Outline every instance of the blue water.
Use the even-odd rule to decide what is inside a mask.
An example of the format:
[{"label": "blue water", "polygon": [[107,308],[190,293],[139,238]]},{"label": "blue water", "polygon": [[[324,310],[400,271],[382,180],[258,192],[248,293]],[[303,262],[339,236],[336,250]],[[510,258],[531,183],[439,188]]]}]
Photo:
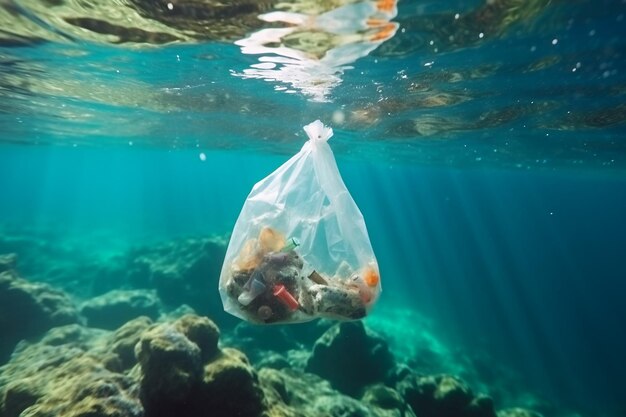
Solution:
[{"label": "blue water", "polygon": [[[478,8],[483,2],[406,2],[398,4],[399,33],[378,49],[354,61],[321,101],[301,90],[285,93],[288,84],[279,80],[245,79],[237,75],[258,62],[258,56],[244,55],[231,40],[187,42],[164,45],[112,45],[90,39],[37,42],[0,46],[0,231],[5,236],[29,233],[62,241],[89,242],[88,251],[115,252],[131,245],[189,236],[228,235],[250,188],[299,149],[305,139],[301,126],[319,117],[336,128],[332,143],[345,182],[364,215],[380,265],[384,292],[374,316],[394,307],[429,317],[451,348],[466,352],[487,352],[495,364],[509,367],[521,376],[524,386],[565,407],[593,415],[623,415],[626,338],[626,221],[626,153],[625,142],[626,46],[624,26],[626,4],[622,1],[554,2],[542,12],[499,32],[485,23],[484,31],[446,31],[444,20]],[[457,40],[461,34],[473,40]]]},{"label": "blue water", "polygon": [[[383,276],[384,291],[380,306],[408,307],[433,319],[453,346],[486,351],[520,372],[530,387],[568,404],[594,410],[621,406],[623,400],[621,378],[626,369],[621,357],[626,347],[626,308],[621,300],[626,289],[623,251],[626,246],[624,178],[583,176],[572,174],[520,173],[495,170],[453,170],[349,161],[338,159],[344,179],[365,216]],[[111,245],[111,238],[137,242],[186,235],[227,234],[251,185],[286,158],[210,151],[202,162],[196,149],[179,151],[23,148],[4,148],[1,154],[0,184],[4,197],[0,212],[8,229],[30,228],[88,240],[102,235],[102,246]]]}]

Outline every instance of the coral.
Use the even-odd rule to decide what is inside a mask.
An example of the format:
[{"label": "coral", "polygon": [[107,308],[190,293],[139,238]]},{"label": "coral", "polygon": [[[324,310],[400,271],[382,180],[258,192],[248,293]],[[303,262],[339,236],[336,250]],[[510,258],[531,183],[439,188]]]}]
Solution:
[{"label": "coral", "polygon": [[[366,385],[384,381],[387,372],[394,367],[394,359],[386,343],[383,339],[367,330],[362,322],[345,322],[333,326],[320,337],[315,344],[305,369],[330,381],[333,387],[346,394],[358,397]],[[336,366],[341,363],[341,367]]]},{"label": "coral", "polygon": [[[66,294],[41,283],[32,283],[18,276],[12,268],[0,273],[0,333],[2,337],[0,341],[0,363],[5,362],[17,342],[23,339],[30,339],[39,336],[52,327],[78,322],[78,314],[72,302]],[[4,256],[3,268],[13,267],[16,260]]]},{"label": "coral", "polygon": [[132,319],[141,316],[146,316],[156,320],[159,314],[159,300],[155,292],[150,290],[114,290],[102,295],[91,299],[84,303],[81,309],[81,313],[87,320],[88,326],[107,329],[115,329]]},{"label": "coral", "polygon": [[409,372],[396,386],[397,390],[411,407],[416,414],[422,417],[440,417],[445,416],[468,417],[496,417],[493,404],[490,398],[483,396],[475,396],[467,385],[456,377],[449,375],[437,375],[423,376]]}]

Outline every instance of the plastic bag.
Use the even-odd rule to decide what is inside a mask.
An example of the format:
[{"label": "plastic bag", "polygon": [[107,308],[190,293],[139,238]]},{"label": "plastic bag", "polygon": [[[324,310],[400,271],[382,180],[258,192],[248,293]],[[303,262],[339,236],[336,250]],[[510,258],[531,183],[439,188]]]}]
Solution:
[{"label": "plastic bag", "polygon": [[344,320],[361,319],[367,314],[381,292],[379,269],[368,235],[362,214],[343,183],[332,152],[327,142],[334,132],[318,120],[304,127],[309,139],[298,153],[268,176],[256,184],[246,199],[233,231],[220,275],[219,290],[225,311],[250,322],[259,323],[290,323],[303,322],[322,317]]}]

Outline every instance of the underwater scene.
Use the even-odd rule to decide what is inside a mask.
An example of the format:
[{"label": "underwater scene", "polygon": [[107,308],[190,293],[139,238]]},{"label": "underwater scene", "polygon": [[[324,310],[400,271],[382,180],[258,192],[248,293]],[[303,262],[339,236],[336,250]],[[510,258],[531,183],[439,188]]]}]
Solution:
[{"label": "underwater scene", "polygon": [[0,417],[626,417],[626,0],[0,0]]}]

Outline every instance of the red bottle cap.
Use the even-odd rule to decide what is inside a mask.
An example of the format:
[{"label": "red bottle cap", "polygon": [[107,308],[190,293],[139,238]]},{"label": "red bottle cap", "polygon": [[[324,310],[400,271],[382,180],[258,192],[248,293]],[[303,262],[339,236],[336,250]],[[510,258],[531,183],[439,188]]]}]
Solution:
[{"label": "red bottle cap", "polygon": [[297,309],[299,305],[298,301],[287,291],[284,285],[279,284],[274,286],[273,291],[274,296],[278,297],[289,309],[293,311]]}]

